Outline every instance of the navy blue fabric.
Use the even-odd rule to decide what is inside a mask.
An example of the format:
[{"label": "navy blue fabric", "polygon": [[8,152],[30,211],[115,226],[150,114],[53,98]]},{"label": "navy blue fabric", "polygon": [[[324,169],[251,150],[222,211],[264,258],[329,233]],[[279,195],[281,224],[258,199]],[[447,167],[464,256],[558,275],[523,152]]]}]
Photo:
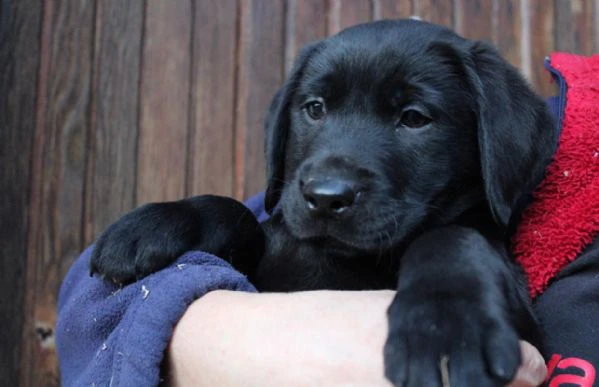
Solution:
[{"label": "navy blue fabric", "polygon": [[543,355],[548,363],[549,373],[546,386],[579,386],[586,387],[599,386],[599,236],[593,244],[587,247],[583,254],[561,271],[544,293],[537,297],[534,304],[534,308],[543,328],[544,342]]},{"label": "navy blue fabric", "polygon": [[[560,116],[560,111],[561,97],[555,96],[546,99],[547,104],[553,116],[556,120],[556,122],[560,119],[559,114]],[[559,127],[561,128],[561,124]]]},{"label": "navy blue fabric", "polygon": [[547,101],[551,110],[554,114],[558,127],[557,135],[555,140],[557,141],[561,132],[562,123],[565,112],[567,89],[567,85],[564,78],[561,73],[552,67],[551,64],[550,59],[547,57],[544,63],[545,68],[551,75],[553,79],[556,83],[558,87],[558,95],[555,97],[550,97]]}]

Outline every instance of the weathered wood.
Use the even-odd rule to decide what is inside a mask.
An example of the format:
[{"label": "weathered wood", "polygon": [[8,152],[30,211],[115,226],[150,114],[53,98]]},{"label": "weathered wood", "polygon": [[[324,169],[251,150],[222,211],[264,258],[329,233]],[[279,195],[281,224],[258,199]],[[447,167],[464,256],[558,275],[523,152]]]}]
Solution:
[{"label": "weathered wood", "polygon": [[419,0],[414,2],[414,13],[423,20],[446,26],[452,28],[454,23],[454,7],[453,0]]},{"label": "weathered wood", "polygon": [[264,135],[263,126],[266,111],[273,95],[283,81],[284,65],[284,3],[265,0],[250,0],[241,2],[241,27],[239,45],[239,50],[236,121],[236,183],[235,196],[240,199],[264,190],[264,174],[265,168],[263,152]]},{"label": "weathered wood", "polygon": [[594,0],[593,5],[592,17],[593,25],[593,53],[599,53],[599,0]]},{"label": "weathered wood", "polygon": [[325,37],[327,30],[327,11],[326,2],[319,0],[287,0],[286,30],[285,53],[285,72],[287,75],[292,66],[293,61],[301,48],[309,43]]},{"label": "weathered wood", "polygon": [[19,364],[23,351],[20,345],[23,329],[26,286],[27,252],[27,231],[30,224],[28,220],[31,179],[30,167],[35,126],[37,75],[40,59],[40,47],[39,38],[41,29],[42,7],[40,1],[28,0],[15,1],[4,0],[0,2],[0,167],[0,185],[2,192],[0,203],[0,319],[2,323],[2,333],[0,339],[0,386],[19,386]]},{"label": "weathered wood", "polygon": [[570,0],[554,0],[555,14],[555,30],[554,28],[555,35],[556,49],[560,51],[568,50],[573,52],[575,47],[574,34],[572,26],[572,9]]},{"label": "weathered wood", "polygon": [[125,212],[133,208],[135,204],[136,171],[139,104],[139,82],[144,3],[140,0],[103,0],[98,2],[96,24],[95,65],[95,76],[93,90],[94,107],[90,137],[90,150],[88,154],[88,179],[86,193],[86,240],[91,241],[107,226]]},{"label": "weathered wood", "polygon": [[350,26],[372,20],[373,16],[372,11],[373,11],[372,2],[365,0],[330,0],[329,5],[328,34],[331,35],[336,33]]},{"label": "weathered wood", "polygon": [[413,4],[413,0],[373,0],[373,19],[377,20],[380,19],[391,19],[408,18],[414,15]]},{"label": "weathered wood", "polygon": [[145,32],[143,48],[140,93],[140,115],[136,200],[137,205],[148,202],[181,199],[185,194],[189,124],[190,58],[192,7],[190,1],[180,0],[167,1],[159,0],[149,0],[146,4]]},{"label": "weathered wood", "polygon": [[543,1],[531,0],[529,11],[530,19],[531,63],[531,82],[534,88],[540,93],[545,96],[555,95],[556,91],[555,84],[551,81],[551,77],[544,67],[544,60],[551,52],[555,50],[554,25],[554,6],[552,1]]},{"label": "weathered wood", "polygon": [[574,53],[584,55],[590,55],[593,51],[593,29],[599,21],[593,19],[593,0],[555,0],[555,36],[556,50]]},{"label": "weathered wood", "polygon": [[209,193],[231,196],[233,192],[234,176],[234,136],[236,81],[237,4],[234,0],[203,0],[194,2],[194,31],[192,55],[192,96],[190,122],[188,181],[188,195],[196,195]]},{"label": "weathered wood", "polygon": [[593,9],[598,4],[593,0],[573,0],[570,4],[572,8],[573,24],[575,48],[574,47],[573,52],[585,55],[590,55],[594,53],[594,43],[593,39],[594,35],[594,29],[596,29],[599,22],[594,16]]},{"label": "weathered wood", "polygon": [[[523,38],[528,38],[522,36],[522,22],[520,9],[521,5],[520,0],[503,0],[498,2],[497,7],[497,22],[495,26],[494,37],[494,43],[504,58],[517,67],[522,67],[522,42]],[[529,73],[530,69],[525,69],[525,73]]]},{"label": "weathered wood", "polygon": [[464,37],[472,39],[476,39],[493,42],[493,0],[455,0],[459,2],[456,6],[456,17],[455,30]]},{"label": "weathered wood", "polygon": [[28,285],[27,314],[23,344],[26,355],[21,365],[24,384],[33,386],[58,385],[58,373],[54,339],[56,296],[62,279],[69,266],[81,251],[83,237],[82,233],[87,131],[89,127],[90,97],[92,62],[94,2],[58,2],[46,6],[44,21],[44,52],[47,61],[42,67],[38,100],[38,124],[36,130],[32,171],[33,184],[28,259]]}]

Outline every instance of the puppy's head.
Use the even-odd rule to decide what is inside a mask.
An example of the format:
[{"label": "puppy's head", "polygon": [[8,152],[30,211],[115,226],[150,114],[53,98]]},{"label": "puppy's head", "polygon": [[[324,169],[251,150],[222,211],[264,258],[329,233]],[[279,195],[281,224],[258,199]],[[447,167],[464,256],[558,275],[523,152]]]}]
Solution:
[{"label": "puppy's head", "polygon": [[287,81],[274,97],[266,123],[267,190],[266,207],[270,212],[278,205],[291,232],[300,239],[327,238],[358,251],[375,251],[395,245],[407,236],[427,228],[450,223],[470,208],[486,202],[498,225],[505,226],[519,197],[539,180],[551,154],[553,125],[544,103],[529,89],[518,73],[489,46],[461,38],[446,28],[418,21],[405,20],[368,23],[348,29],[331,38],[310,45],[301,52]]}]

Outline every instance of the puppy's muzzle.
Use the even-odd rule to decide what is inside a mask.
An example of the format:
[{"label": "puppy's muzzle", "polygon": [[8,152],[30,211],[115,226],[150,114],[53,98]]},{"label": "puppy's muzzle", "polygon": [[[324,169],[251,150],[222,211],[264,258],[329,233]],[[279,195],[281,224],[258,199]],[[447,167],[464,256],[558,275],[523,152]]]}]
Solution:
[{"label": "puppy's muzzle", "polygon": [[300,180],[300,185],[303,197],[311,215],[330,218],[341,215],[349,211],[354,204],[359,191],[355,182],[339,178],[323,178],[319,179],[311,179],[306,182]]},{"label": "puppy's muzzle", "polygon": [[324,157],[317,157],[310,160],[302,167],[299,177],[299,186],[304,205],[310,217],[324,219],[338,219],[351,213],[355,206],[357,201],[368,188],[370,178],[370,174],[358,167],[355,162],[346,157],[329,155]]}]

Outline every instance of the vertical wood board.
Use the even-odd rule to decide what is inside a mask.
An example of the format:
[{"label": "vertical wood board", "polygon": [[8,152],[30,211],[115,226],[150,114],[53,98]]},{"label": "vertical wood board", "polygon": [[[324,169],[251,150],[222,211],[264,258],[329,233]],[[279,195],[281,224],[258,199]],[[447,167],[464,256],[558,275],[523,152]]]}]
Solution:
[{"label": "vertical wood board", "polygon": [[192,77],[190,126],[191,130],[188,142],[188,195],[196,195],[209,193],[232,196],[233,192],[234,176],[234,138],[236,78],[238,6],[235,0],[206,0],[194,2],[194,30],[192,52]]},{"label": "vertical wood board", "polygon": [[140,84],[140,115],[137,162],[138,167],[137,174],[136,205],[150,202],[181,199],[185,194],[189,121],[190,61],[192,10],[191,2],[184,0],[163,1],[159,0],[148,0],[146,4],[145,34],[143,42],[142,65]]}]

